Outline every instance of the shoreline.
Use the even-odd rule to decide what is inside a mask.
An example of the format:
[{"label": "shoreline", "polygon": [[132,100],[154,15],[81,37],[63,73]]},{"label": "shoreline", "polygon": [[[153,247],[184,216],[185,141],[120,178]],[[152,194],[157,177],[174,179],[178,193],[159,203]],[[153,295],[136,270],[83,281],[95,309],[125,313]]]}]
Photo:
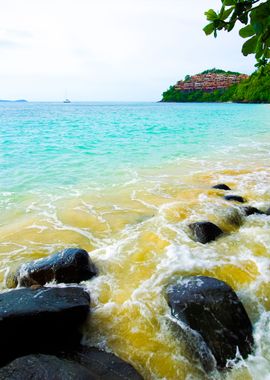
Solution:
[{"label": "shoreline", "polygon": [[[165,376],[172,380],[176,373],[180,376],[189,373],[196,374],[197,378],[204,378],[201,372],[174,358],[184,357],[194,363],[186,350],[184,343],[180,343],[167,323],[169,312],[160,295],[165,283],[170,283],[171,279],[188,275],[202,275],[217,278],[229,284],[239,295],[253,324],[262,318],[255,309],[262,307],[268,308],[269,290],[264,280],[269,260],[266,247],[260,246],[259,242],[267,242],[269,218],[262,215],[247,216],[243,226],[236,226],[228,213],[231,208],[238,209],[238,205],[223,200],[224,192],[210,187],[219,182],[227,183],[233,190],[229,194],[237,193],[248,199],[248,204],[263,209],[270,206],[270,194],[266,192],[270,177],[269,169],[261,167],[261,171],[246,167],[241,169],[221,169],[214,172],[196,170],[193,174],[183,177],[178,169],[178,176],[164,177],[162,183],[157,188],[150,176],[148,189],[145,185],[139,187],[131,200],[130,198],[135,186],[131,183],[125,198],[121,192],[113,199],[96,198],[97,204],[93,204],[93,197],[87,200],[80,197],[80,202],[60,204],[51,217],[57,216],[58,220],[46,238],[47,242],[42,241],[42,221],[31,222],[33,235],[27,238],[34,242],[32,253],[39,252],[39,256],[31,255],[30,245],[22,251],[22,262],[46,256],[51,252],[41,252],[38,248],[47,245],[56,250],[52,230],[69,231],[71,240],[67,240],[64,247],[72,246],[72,242],[85,248],[86,241],[75,242],[72,232],[76,229],[83,236],[89,230],[88,237],[94,244],[89,250],[91,257],[99,269],[99,275],[84,283],[92,299],[92,310],[91,323],[85,327],[84,341],[89,345],[112,351],[123,359],[133,364],[146,379],[153,379],[148,369],[149,365],[155,376]],[[187,228],[188,223],[207,219],[219,225],[226,233],[223,237],[207,245],[199,245],[190,238]],[[242,378],[239,374],[245,366],[244,379],[252,369],[252,357],[243,362],[243,367],[233,369],[230,373],[231,379]],[[157,361],[152,362],[150,352],[157,352]],[[24,230],[19,227],[20,236],[24,235]],[[87,215],[95,218],[91,223]],[[30,230],[27,226],[25,230],[29,235]],[[168,373],[168,362],[172,368]],[[24,244],[16,242],[17,247]],[[13,236],[8,232],[9,240]],[[94,245],[98,240],[100,245]],[[80,225],[83,220],[86,224]],[[259,322],[256,328],[260,328]]]},{"label": "shoreline", "polygon": [[198,103],[207,104],[244,104],[255,104],[257,105],[262,104],[270,104],[270,102],[266,102],[260,101],[256,102],[242,101],[223,101],[225,102],[219,101],[167,101],[161,100],[156,103],[167,103],[171,104],[178,103],[182,104],[189,103],[194,104]]}]

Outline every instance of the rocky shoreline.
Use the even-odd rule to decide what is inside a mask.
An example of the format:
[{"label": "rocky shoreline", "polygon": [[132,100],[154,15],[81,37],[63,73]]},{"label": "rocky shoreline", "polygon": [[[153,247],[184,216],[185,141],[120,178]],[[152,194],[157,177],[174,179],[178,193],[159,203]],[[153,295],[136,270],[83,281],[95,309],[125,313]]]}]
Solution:
[{"label": "rocky shoreline", "polygon": [[[132,366],[114,355],[94,348],[85,347],[80,344],[83,324],[91,317],[91,303],[89,293],[78,283],[90,279],[98,273],[88,254],[85,250],[71,248],[57,253],[47,258],[38,260],[22,265],[7,281],[8,286],[18,288],[0,294],[0,332],[2,349],[0,359],[0,379],[26,380],[31,379],[49,380],[54,379],[61,380],[72,379],[137,380],[143,379]],[[47,282],[66,284],[65,286],[44,286]]]},{"label": "rocky shoreline", "polygon": [[[38,379],[42,380],[57,379],[95,379],[114,380],[118,379],[135,380],[142,379],[141,375],[129,364],[112,354],[81,345],[82,329],[87,320],[91,324],[91,296],[80,283],[98,276],[98,270],[85,250],[78,248],[70,248],[43,259],[37,260],[21,265],[14,273],[9,275],[6,281],[7,287],[13,289],[0,293],[0,332],[2,349],[0,359],[0,380],[9,379]],[[203,276],[189,276],[180,278],[172,284],[168,284],[165,294],[175,324],[179,329],[206,373],[231,368],[229,363],[239,355],[245,359],[252,351],[254,342],[252,332],[252,324],[242,303],[232,288],[226,283],[215,278]],[[191,238],[199,244],[209,244],[224,234],[220,227],[208,221],[199,221],[189,226]],[[240,226],[248,216],[256,214],[270,215],[270,210],[263,211],[251,206],[242,206],[232,207],[231,220],[233,224]],[[228,195],[222,194],[227,202],[246,203],[246,199],[238,195]],[[218,191],[224,192],[231,190],[226,184],[218,184],[212,187]]]}]

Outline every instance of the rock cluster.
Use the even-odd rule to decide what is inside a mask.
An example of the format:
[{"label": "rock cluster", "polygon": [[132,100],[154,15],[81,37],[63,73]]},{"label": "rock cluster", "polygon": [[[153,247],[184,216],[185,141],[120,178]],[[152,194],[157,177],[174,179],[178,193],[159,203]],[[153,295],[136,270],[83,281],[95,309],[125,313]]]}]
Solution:
[{"label": "rock cluster", "polygon": [[[205,244],[215,240],[223,234],[223,232],[221,228],[213,223],[208,221],[199,221],[189,225],[189,229],[190,229],[194,240],[203,244]],[[265,212],[260,210],[255,207],[249,206],[242,206],[238,208],[238,216],[235,212],[230,215],[232,224],[239,225],[241,224],[241,216],[248,216],[258,214],[270,215],[270,208]],[[227,201],[230,201],[240,203],[245,203],[246,199],[241,196],[237,195],[226,195],[222,197]],[[218,184],[211,187],[215,189],[227,191],[232,189],[225,184]],[[232,210],[235,211],[235,209]]]},{"label": "rock cluster", "polygon": [[[0,293],[0,345],[1,349],[0,362],[0,380],[52,380],[79,380],[98,380],[142,380],[142,378],[132,366],[114,355],[92,348],[80,346],[82,326],[90,316],[90,295],[79,283],[93,277],[97,271],[87,252],[81,249],[71,249],[62,251],[44,259],[38,260],[22,265],[12,277],[11,287],[15,285],[24,286],[7,292]],[[66,283],[66,286],[43,286],[50,281],[57,283]]]},{"label": "rock cluster", "polygon": [[[224,282],[217,279],[203,276],[188,276],[181,279],[167,289],[167,296],[172,315],[177,322],[177,326],[181,329],[183,334],[186,338],[192,350],[200,360],[206,372],[211,372],[216,368],[223,369],[229,366],[229,361],[234,360],[238,352],[244,359],[251,353],[253,344],[252,325],[246,312],[241,302],[231,287]],[[199,243],[206,244],[211,242],[222,236],[223,232],[220,227],[208,221],[199,221],[189,225],[194,240]],[[270,215],[270,208],[265,212],[254,207],[248,205],[232,209],[233,212],[229,213],[230,222],[239,227],[243,222],[244,218],[253,215]],[[227,201],[241,203],[245,203],[246,199],[238,195],[224,195],[223,198]],[[211,188],[219,190],[228,191],[232,189],[225,184],[217,184]]]},{"label": "rock cluster", "polygon": [[[9,286],[18,288],[0,294],[0,345],[1,349],[0,362],[0,380],[48,380],[52,379],[61,380],[93,379],[106,380],[142,380],[141,375],[129,364],[114,355],[92,348],[81,346],[81,328],[90,315],[90,294],[78,283],[90,279],[99,273],[87,252],[82,249],[71,248],[57,253],[47,258],[24,264],[8,279]],[[200,276],[190,276],[181,278],[166,289],[167,300],[174,320],[182,332],[196,357],[200,359],[202,365],[206,372],[229,367],[229,361],[234,360],[238,352],[244,359],[251,353],[253,344],[252,325],[245,309],[235,292],[228,284],[215,278]],[[200,221],[189,225],[194,240],[199,243],[207,244],[223,235],[222,229],[209,221]],[[241,218],[257,214],[270,215],[270,209],[265,212],[249,205],[237,207],[237,215],[232,215],[233,223],[238,226]],[[245,198],[235,195],[225,195],[224,200],[243,203]],[[224,191],[232,190],[226,184],[218,184],[212,188]],[[67,284],[64,286],[47,286],[52,281],[56,284]]]}]

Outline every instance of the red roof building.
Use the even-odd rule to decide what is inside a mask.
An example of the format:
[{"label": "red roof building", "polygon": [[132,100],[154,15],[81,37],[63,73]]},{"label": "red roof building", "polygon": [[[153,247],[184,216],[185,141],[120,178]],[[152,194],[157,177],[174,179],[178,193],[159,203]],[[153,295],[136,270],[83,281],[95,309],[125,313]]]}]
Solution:
[{"label": "red roof building", "polygon": [[248,78],[248,75],[242,74],[241,75],[231,74],[230,75],[222,74],[209,73],[207,74],[198,74],[190,77],[190,79],[186,81],[178,81],[175,86],[176,90],[188,92],[196,90],[208,91],[212,91],[216,90],[225,89],[229,87],[234,84],[238,83],[243,80]]}]

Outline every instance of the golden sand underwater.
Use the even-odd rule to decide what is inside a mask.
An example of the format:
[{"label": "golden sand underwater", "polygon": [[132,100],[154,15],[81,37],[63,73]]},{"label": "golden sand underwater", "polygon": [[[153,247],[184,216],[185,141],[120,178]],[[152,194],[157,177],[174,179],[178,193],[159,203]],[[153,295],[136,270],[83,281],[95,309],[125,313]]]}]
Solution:
[{"label": "golden sand underwater", "polygon": [[[225,281],[234,288],[245,307],[254,326],[255,351],[247,360],[238,362],[232,371],[212,375],[216,379],[267,379],[270,367],[270,216],[258,215],[239,218],[236,204],[223,200],[224,191],[211,189],[215,183],[225,183],[233,189],[231,193],[243,196],[248,200],[247,204],[266,210],[270,205],[270,170],[265,163],[242,164],[236,163],[213,168],[210,164],[190,162],[186,165],[159,169],[150,172],[143,171],[129,183],[97,191],[80,191],[74,189],[66,194],[31,193],[19,199],[7,192],[2,198],[3,213],[0,218],[0,277],[3,288],[9,270],[17,267],[20,263],[45,256],[66,247],[79,246],[87,250],[99,270],[99,275],[85,283],[91,294],[91,313],[84,338],[88,343],[111,351],[131,363],[147,379],[179,380],[184,379],[207,379],[206,375],[190,351],[187,343],[172,322],[164,291],[167,286],[183,275],[209,275]],[[208,219],[222,228],[226,233],[216,241],[203,245],[192,240],[188,228],[189,223]]]}]

